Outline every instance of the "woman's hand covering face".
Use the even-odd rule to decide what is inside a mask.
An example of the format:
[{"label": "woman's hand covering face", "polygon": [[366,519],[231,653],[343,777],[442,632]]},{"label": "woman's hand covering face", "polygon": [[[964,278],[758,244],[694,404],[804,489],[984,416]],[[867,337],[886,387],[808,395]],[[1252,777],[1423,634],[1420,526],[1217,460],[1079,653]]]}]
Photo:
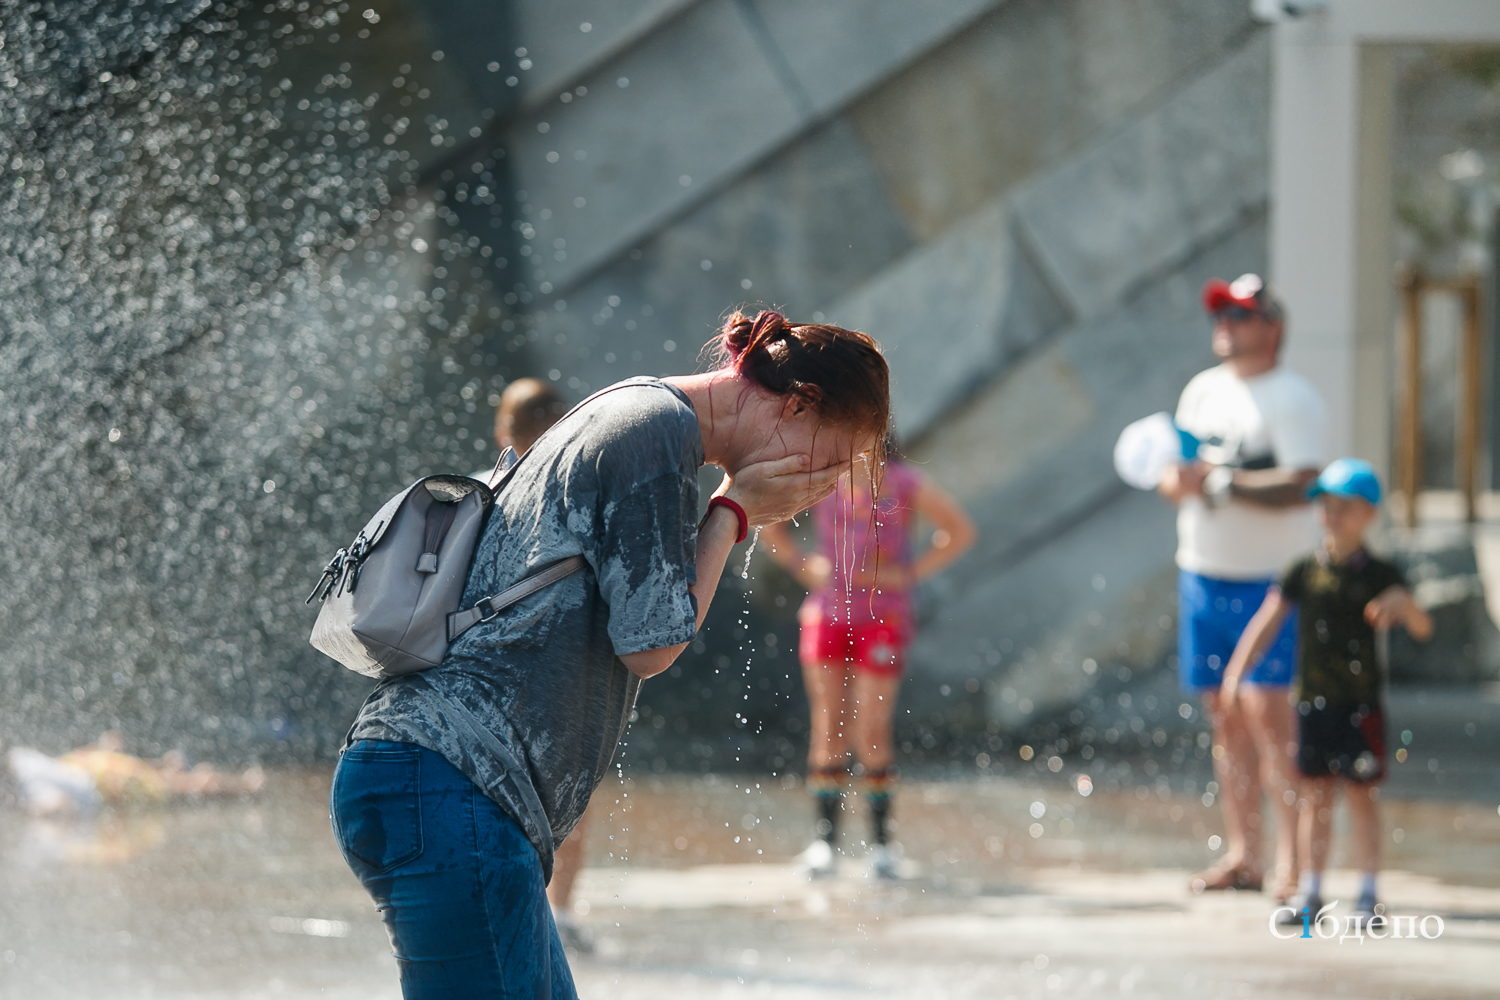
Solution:
[{"label": "woman's hand covering face", "polygon": [[745,510],[750,526],[758,527],[787,521],[833,493],[840,478],[851,471],[851,463],[847,461],[833,463],[814,470],[809,469],[811,458],[808,454],[795,454],[778,459],[746,465],[724,480],[718,492],[739,504]]}]

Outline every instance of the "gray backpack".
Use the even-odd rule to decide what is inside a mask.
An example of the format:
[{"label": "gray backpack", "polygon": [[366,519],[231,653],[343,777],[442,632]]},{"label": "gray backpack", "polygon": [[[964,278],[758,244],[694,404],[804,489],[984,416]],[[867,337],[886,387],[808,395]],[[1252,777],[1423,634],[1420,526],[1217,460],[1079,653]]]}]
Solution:
[{"label": "gray backpack", "polygon": [[585,564],[581,555],[563,559],[466,609],[460,606],[472,557],[496,497],[514,473],[518,461],[513,451],[507,448],[489,479],[505,473],[495,485],[465,476],[439,475],[422,478],[384,503],[351,544],[335,553],[306,603],[316,598],[322,603],[310,640],[313,646],[357,673],[382,680],[433,668],[442,661],[451,643],[474,625],[490,619],[508,606],[580,570]]}]

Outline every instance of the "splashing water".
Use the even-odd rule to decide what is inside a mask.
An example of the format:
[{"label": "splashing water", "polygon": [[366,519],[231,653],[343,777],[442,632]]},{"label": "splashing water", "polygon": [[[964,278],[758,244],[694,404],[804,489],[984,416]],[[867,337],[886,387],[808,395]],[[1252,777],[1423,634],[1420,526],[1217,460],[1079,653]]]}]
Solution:
[{"label": "splashing water", "polygon": [[743,565],[739,575],[741,579],[748,579],[748,573],[751,563],[761,532],[761,527],[757,526],[754,530],[750,543],[746,551]]},{"label": "splashing water", "polygon": [[[0,728],[8,739],[60,750],[117,725],[139,740],[275,746],[333,737],[367,686],[326,663],[305,644],[309,615],[297,606],[319,563],[388,495],[424,471],[473,469],[486,443],[484,401],[505,384],[500,359],[517,350],[514,304],[531,300],[504,268],[514,249],[502,150],[479,136],[479,110],[428,115],[432,56],[388,66],[359,40],[369,28],[333,3],[120,2],[39,5],[0,24],[0,299],[7,304],[0,331],[0,476],[9,486],[0,514],[0,556],[15,582],[0,608]],[[443,166],[462,155],[460,176]]]},{"label": "splashing water", "polygon": [[[549,347],[534,310],[559,308],[542,273],[556,248],[539,244],[528,220],[548,210],[539,195],[518,190],[510,172],[521,151],[501,142],[529,112],[504,83],[480,105],[427,35],[444,5],[403,5],[411,17],[315,0],[107,0],[81,5],[45,0],[0,23],[0,408],[0,473],[9,488],[0,512],[0,554],[12,585],[0,607],[0,740],[58,752],[120,727],[134,750],[153,755],[176,746],[201,757],[331,754],[369,685],[311,650],[306,641],[314,612],[300,603],[324,564],[386,497],[421,474],[488,466],[490,408],[511,376],[546,370],[577,350]],[[500,33],[484,42],[503,63],[519,42]]]}]

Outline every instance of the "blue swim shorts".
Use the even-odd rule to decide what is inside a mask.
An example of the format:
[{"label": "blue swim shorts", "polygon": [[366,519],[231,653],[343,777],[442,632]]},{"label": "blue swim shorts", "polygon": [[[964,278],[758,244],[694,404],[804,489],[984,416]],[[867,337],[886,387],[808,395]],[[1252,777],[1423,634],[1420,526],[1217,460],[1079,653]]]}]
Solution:
[{"label": "blue swim shorts", "polygon": [[[1178,640],[1180,688],[1190,694],[1219,688],[1224,670],[1246,625],[1260,607],[1273,580],[1241,581],[1220,580],[1185,571],[1179,571]],[[1289,686],[1295,673],[1296,656],[1297,614],[1293,610],[1271,648],[1243,679],[1247,683],[1270,687]]]}]

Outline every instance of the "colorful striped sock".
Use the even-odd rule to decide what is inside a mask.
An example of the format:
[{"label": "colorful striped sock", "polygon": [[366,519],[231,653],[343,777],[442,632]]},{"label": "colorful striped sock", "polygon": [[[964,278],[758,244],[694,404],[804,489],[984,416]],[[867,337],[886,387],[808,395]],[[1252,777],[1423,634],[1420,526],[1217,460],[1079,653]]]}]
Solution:
[{"label": "colorful striped sock", "polygon": [[842,764],[823,768],[810,768],[806,781],[807,788],[816,800],[819,818],[817,822],[817,834],[831,845],[836,842],[838,819],[843,807],[842,799],[847,770]]},{"label": "colorful striped sock", "polygon": [[872,825],[872,834],[875,845],[885,845],[889,841],[889,820],[891,800],[899,780],[899,771],[895,764],[879,770],[866,772],[861,778],[861,792],[869,801]]}]

